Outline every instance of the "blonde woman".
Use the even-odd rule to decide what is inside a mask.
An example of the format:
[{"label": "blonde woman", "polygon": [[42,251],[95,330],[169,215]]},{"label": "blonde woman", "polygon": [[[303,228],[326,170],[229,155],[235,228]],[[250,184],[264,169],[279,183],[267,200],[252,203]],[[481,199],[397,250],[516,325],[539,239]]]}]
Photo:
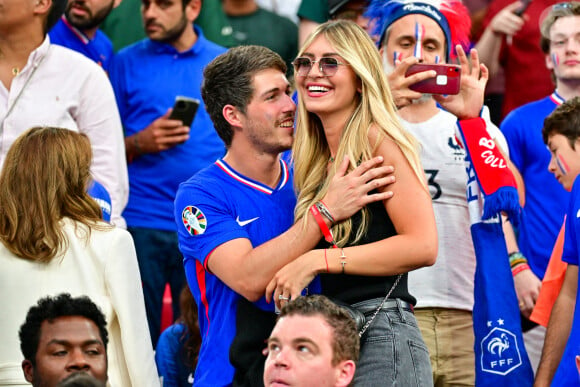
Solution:
[{"label": "blonde woman", "polygon": [[27,310],[42,297],[67,292],[75,296],[86,295],[100,307],[106,317],[110,341],[108,346],[109,384],[114,387],[160,386],[147,325],[139,272],[133,242],[128,232],[113,227],[102,221],[100,207],[86,194],[92,155],[89,139],[85,135],[65,129],[46,127],[36,127],[21,135],[8,151],[0,178],[0,291],[0,319],[0,385],[27,386],[20,366],[23,359],[19,346],[18,329],[25,319]]},{"label": "blonde woman", "polygon": [[320,200],[324,196],[341,160],[348,158],[352,167],[375,156],[383,156],[385,164],[394,166],[396,181],[389,188],[395,195],[389,200],[369,205],[349,219],[332,225],[331,232],[325,231],[324,221],[318,223],[326,237],[316,249],[305,254],[279,271],[267,289],[278,303],[298,296],[301,290],[316,274],[321,274],[323,293],[337,301],[348,304],[365,314],[368,326],[361,338],[361,357],[357,367],[354,385],[393,385],[418,386],[433,385],[428,352],[420,334],[412,309],[416,300],[408,291],[406,273],[413,269],[434,264],[437,252],[437,235],[433,212],[415,140],[403,130],[397,118],[395,108],[378,52],[365,31],[350,21],[333,21],[320,25],[307,40],[294,63],[299,102],[296,138],[293,151],[298,202],[295,212],[296,219],[307,219],[310,211],[320,220],[332,219],[333,208],[327,208]]}]

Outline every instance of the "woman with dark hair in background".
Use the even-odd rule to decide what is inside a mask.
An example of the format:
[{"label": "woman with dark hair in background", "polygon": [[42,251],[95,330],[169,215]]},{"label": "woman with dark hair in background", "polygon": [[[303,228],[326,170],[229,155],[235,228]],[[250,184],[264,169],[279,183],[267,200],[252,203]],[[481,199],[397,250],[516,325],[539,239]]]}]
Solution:
[{"label": "woman with dark hair in background", "polygon": [[162,332],[156,348],[155,359],[163,387],[191,387],[194,381],[193,377],[198,359],[199,351],[201,344],[201,339],[198,322],[198,317],[197,306],[188,285],[186,285],[183,289],[180,295],[180,305],[181,315],[175,323]]}]

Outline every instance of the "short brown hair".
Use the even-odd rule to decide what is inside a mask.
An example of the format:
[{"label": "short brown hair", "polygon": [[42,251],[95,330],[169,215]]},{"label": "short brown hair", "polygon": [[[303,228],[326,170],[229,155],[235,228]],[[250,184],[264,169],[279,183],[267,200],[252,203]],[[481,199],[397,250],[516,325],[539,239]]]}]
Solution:
[{"label": "short brown hair", "polygon": [[580,97],[574,97],[557,107],[544,121],[544,125],[542,130],[543,140],[547,144],[549,137],[556,134],[560,134],[566,137],[572,149],[575,149],[575,142],[580,136]]},{"label": "short brown hair", "polygon": [[549,12],[541,22],[540,29],[541,34],[540,43],[540,47],[545,54],[548,54],[550,50],[550,31],[554,23],[560,18],[568,16],[580,16],[580,2],[563,2],[552,5]]},{"label": "short brown hair", "polygon": [[313,295],[305,297],[299,297],[283,306],[280,313],[279,318],[296,315],[303,316],[321,316],[333,329],[332,335],[333,341],[331,344],[333,352],[332,365],[335,366],[341,361],[348,360],[359,361],[360,341],[355,323],[351,316],[342,308],[335,304],[323,295]]},{"label": "short brown hair", "polygon": [[244,113],[253,96],[253,76],[260,71],[270,69],[276,69],[285,74],[287,70],[285,62],[278,54],[267,48],[262,46],[249,45],[235,47],[220,55],[213,60],[206,66],[201,90],[206,109],[218,134],[228,149],[231,144],[233,136],[233,131],[230,125],[223,116],[223,108],[228,104],[235,107]]}]

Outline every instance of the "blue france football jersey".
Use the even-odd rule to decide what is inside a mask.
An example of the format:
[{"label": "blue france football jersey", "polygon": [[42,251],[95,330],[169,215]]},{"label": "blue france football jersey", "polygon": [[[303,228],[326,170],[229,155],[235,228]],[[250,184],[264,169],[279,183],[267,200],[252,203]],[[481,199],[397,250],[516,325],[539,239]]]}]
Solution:
[{"label": "blue france football jersey", "polygon": [[[293,223],[293,211],[297,201],[293,189],[291,172],[284,161],[280,160],[281,178],[277,187],[273,189],[259,182],[244,176],[233,170],[223,159],[201,171],[179,187],[175,202],[175,210],[180,248],[184,256],[184,263],[188,282],[198,305],[200,330],[202,337],[202,344],[195,376],[195,384],[218,386],[229,384],[233,378],[234,370],[229,361],[229,349],[236,332],[237,304],[241,297],[207,269],[207,260],[212,251],[223,243],[239,238],[245,238],[250,240],[254,248],[285,232]],[[274,303],[267,304],[263,298],[254,304],[263,310],[274,312]]]},{"label": "blue france football jersey", "polygon": [[520,250],[527,258],[532,270],[541,280],[544,276],[553,247],[561,227],[569,198],[569,194],[548,170],[551,155],[542,139],[542,130],[544,119],[564,100],[555,92],[546,98],[522,106],[514,110],[505,118],[500,127],[508,143],[511,160],[520,172],[525,184],[525,205],[523,209],[518,241]]},{"label": "blue france football jersey", "polygon": [[[576,305],[574,312],[572,326],[562,358],[552,381],[552,386],[580,386],[580,377],[575,362],[575,357],[580,354],[580,307],[578,303],[580,290],[580,286],[577,286]],[[578,266],[580,259],[580,240],[578,234],[580,231],[580,178],[577,177],[574,183],[566,217],[565,241],[563,250],[562,259],[570,265],[574,265]]]}]

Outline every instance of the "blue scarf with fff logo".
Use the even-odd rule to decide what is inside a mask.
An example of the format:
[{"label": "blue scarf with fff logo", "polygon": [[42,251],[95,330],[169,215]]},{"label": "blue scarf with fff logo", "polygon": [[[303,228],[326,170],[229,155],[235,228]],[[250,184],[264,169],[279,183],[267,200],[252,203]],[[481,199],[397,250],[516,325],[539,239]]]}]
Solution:
[{"label": "blue scarf with fff logo", "polygon": [[456,138],[466,151],[466,170],[468,175],[467,196],[471,227],[471,233],[476,255],[473,320],[475,339],[476,386],[533,386],[533,372],[524,346],[520,318],[520,313],[499,213],[504,212],[514,224],[518,221],[520,209],[514,176],[508,168],[506,161],[486,130],[486,123],[482,118],[458,121]]}]

